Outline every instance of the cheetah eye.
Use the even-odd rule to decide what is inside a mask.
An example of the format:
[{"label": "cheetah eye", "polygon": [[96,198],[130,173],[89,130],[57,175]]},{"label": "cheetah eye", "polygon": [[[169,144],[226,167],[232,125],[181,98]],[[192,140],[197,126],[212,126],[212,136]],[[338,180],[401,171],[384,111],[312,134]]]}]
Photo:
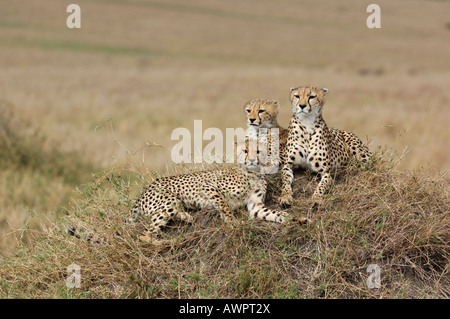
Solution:
[{"label": "cheetah eye", "polygon": [[262,152],[259,150],[258,149],[256,153],[259,154]]},{"label": "cheetah eye", "polygon": [[248,150],[244,150],[244,153],[247,154],[248,152]]},{"label": "cheetah eye", "polygon": [[259,113],[262,113],[266,110],[259,110],[258,114]]},{"label": "cheetah eye", "polygon": [[246,109],[247,113],[250,113],[250,109]]},{"label": "cheetah eye", "polygon": [[299,95],[297,94],[295,94],[294,97],[298,99],[299,99]]},{"label": "cheetah eye", "polygon": [[316,95],[311,95],[310,94],[309,99],[313,99],[316,98]]}]

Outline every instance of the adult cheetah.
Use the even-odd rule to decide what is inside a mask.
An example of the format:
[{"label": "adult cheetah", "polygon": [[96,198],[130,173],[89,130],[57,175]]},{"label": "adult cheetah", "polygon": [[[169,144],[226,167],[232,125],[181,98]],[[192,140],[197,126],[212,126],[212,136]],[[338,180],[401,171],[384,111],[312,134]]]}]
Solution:
[{"label": "adult cheetah", "polygon": [[366,162],[373,156],[366,145],[354,134],[343,130],[328,128],[322,116],[322,110],[328,90],[324,88],[319,88],[312,86],[303,86],[290,89],[290,98],[293,114],[288,128],[289,132],[287,141],[286,156],[287,160],[282,165],[282,194],[279,199],[279,203],[285,206],[292,204],[293,200],[292,194],[293,170],[293,165],[298,165],[320,174],[321,179],[312,197],[316,201],[320,199],[331,182],[331,173],[348,161],[352,157],[361,162]]}]

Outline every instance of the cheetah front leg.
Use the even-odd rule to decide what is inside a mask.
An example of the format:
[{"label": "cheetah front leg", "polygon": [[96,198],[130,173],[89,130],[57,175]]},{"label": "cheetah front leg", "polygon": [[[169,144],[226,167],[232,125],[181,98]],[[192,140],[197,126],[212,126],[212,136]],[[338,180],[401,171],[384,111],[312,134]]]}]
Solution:
[{"label": "cheetah front leg", "polygon": [[287,163],[282,166],[281,177],[281,181],[282,193],[280,197],[279,198],[279,202],[281,206],[287,207],[293,204],[293,196],[292,185],[294,177],[293,170],[293,164],[289,163]]},{"label": "cheetah front leg", "polygon": [[[277,211],[271,209],[264,205],[262,198],[260,194],[261,190],[254,192],[248,197],[247,203],[247,208],[249,213],[249,217],[252,218],[261,219],[265,221],[269,221],[279,223],[284,223],[291,218],[289,214],[285,212]],[[291,219],[300,224],[306,224],[310,222],[307,218],[301,217]]]},{"label": "cheetah front leg", "polygon": [[295,164],[299,164],[303,157],[306,152],[305,148],[302,146],[304,143],[304,136],[297,134],[298,131],[303,130],[301,126],[292,122],[292,119],[289,128],[289,134],[286,146],[285,157],[282,161],[281,174],[281,181],[282,193],[278,200],[279,204],[284,207],[288,207],[292,205],[293,201],[293,193],[292,186],[294,178],[293,167]]},{"label": "cheetah front leg", "polygon": [[202,199],[199,206],[203,209],[211,208],[219,211],[219,215],[222,220],[227,223],[232,222],[236,220],[229,205],[225,201],[224,196],[218,191],[214,188],[210,187],[205,189],[203,194],[201,194]]},{"label": "cheetah front leg", "polygon": [[250,218],[262,219],[262,220],[274,222],[279,223],[284,223],[289,215],[285,212],[282,212],[274,211],[265,206],[264,204],[260,203],[249,203],[247,206]]},{"label": "cheetah front leg", "polygon": [[321,179],[318,185],[313,194],[312,198],[316,203],[322,200],[323,195],[327,189],[331,184],[332,178],[330,173],[329,172],[325,172],[321,174]]}]

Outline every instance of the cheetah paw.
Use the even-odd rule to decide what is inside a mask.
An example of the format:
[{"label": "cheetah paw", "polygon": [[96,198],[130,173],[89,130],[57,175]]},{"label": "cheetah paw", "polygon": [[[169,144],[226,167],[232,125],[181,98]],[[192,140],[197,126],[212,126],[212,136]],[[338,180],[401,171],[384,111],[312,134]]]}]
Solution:
[{"label": "cheetah paw", "polygon": [[161,240],[157,240],[154,235],[146,233],[143,235],[141,235],[138,237],[141,241],[146,243],[150,243],[154,245],[161,245],[162,243],[162,241]]},{"label": "cheetah paw", "polygon": [[278,202],[279,200],[280,205],[282,205],[284,207],[289,207],[291,206],[293,202],[293,198],[292,195],[286,194],[280,196]]}]

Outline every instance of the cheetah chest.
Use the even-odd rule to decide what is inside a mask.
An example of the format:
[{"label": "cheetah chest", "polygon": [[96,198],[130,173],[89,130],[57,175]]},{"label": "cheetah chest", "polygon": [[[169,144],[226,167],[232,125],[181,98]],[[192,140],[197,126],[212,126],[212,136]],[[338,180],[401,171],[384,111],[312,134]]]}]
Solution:
[{"label": "cheetah chest", "polygon": [[327,149],[323,136],[323,129],[321,125],[317,125],[313,122],[304,121],[304,123],[296,122],[291,126],[288,147],[288,156],[291,162],[296,166],[315,171],[321,170],[325,161],[327,153],[326,149]]}]

